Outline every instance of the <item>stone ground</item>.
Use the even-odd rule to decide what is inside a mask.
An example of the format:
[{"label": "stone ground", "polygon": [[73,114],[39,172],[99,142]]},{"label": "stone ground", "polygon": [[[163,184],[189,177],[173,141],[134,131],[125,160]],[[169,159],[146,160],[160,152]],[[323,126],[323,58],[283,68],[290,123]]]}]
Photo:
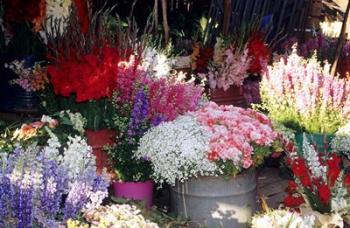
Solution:
[{"label": "stone ground", "polygon": [[279,174],[280,173],[278,168],[272,168],[266,167],[259,171],[258,176],[258,195],[264,197],[264,198],[270,208],[278,208],[279,205],[283,200],[286,194],[285,191],[286,187],[287,189],[288,182],[286,179],[282,179]]}]

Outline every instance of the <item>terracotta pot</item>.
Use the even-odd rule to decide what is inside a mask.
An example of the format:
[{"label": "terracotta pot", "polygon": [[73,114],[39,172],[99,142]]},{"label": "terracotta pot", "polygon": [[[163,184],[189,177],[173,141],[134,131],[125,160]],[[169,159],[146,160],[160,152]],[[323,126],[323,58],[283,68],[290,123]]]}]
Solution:
[{"label": "terracotta pot", "polygon": [[119,182],[117,181],[113,183],[113,185],[114,195],[117,197],[135,200],[144,201],[146,205],[148,208],[152,207],[153,203],[153,188],[154,184],[153,181],[149,180],[148,181],[142,182]]},{"label": "terracotta pot", "polygon": [[92,148],[93,149],[93,153],[96,157],[96,162],[97,172],[100,173],[104,169],[102,168],[107,168],[108,171],[111,171],[111,168],[107,153],[102,148],[106,145],[111,145],[114,143],[116,134],[114,131],[106,129],[101,129],[103,130],[96,130],[98,131],[90,130],[86,130],[86,134],[88,143]]},{"label": "terracotta pot", "polygon": [[246,102],[244,96],[244,91],[242,85],[241,87],[231,86],[228,90],[224,91],[223,89],[211,89],[210,92],[210,100],[218,104],[219,105],[232,105],[240,107],[246,107]]}]

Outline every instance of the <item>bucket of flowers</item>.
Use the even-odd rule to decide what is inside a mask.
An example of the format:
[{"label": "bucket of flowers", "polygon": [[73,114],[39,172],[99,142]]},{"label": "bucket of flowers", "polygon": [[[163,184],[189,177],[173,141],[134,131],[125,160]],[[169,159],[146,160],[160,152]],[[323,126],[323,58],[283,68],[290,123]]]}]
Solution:
[{"label": "bucket of flowers", "polygon": [[263,76],[260,89],[262,101],[261,108],[268,112],[271,119],[297,131],[296,138],[299,150],[302,151],[303,132],[307,133],[313,144],[317,145],[318,151],[329,150],[329,144],[333,134],[349,120],[349,115],[350,99],[348,95],[350,91],[350,83],[346,80],[331,76],[329,72],[329,64],[325,64],[323,68],[315,58],[307,59],[299,56],[295,50],[286,58],[282,58],[271,66],[268,67],[268,71]]},{"label": "bucket of flowers", "polygon": [[[230,106],[219,106],[211,101],[198,110],[181,116],[170,122],[164,122],[159,125],[148,130],[140,140],[139,146],[135,153],[135,158],[148,158],[153,170],[151,177],[158,185],[168,184],[172,186],[172,200],[173,210],[182,216],[189,217],[194,221],[211,226],[221,225],[239,227],[249,220],[256,208],[256,179],[255,168],[272,152],[272,148],[277,137],[268,118],[264,115],[253,110]],[[225,210],[225,215],[220,213]]]},{"label": "bucket of flowers", "polygon": [[140,65],[132,58],[127,62],[121,62],[117,77],[117,87],[114,93],[113,99],[116,115],[113,117],[115,129],[117,133],[115,145],[107,149],[110,160],[112,163],[112,168],[116,175],[113,185],[115,196],[131,199],[144,201],[148,207],[152,207],[153,187],[153,182],[150,177],[153,170],[147,157],[137,158],[134,155],[140,139],[149,128],[156,126],[162,122],[174,120],[176,117],[189,111],[194,111],[197,107],[202,98],[202,88],[191,83],[186,83],[182,81],[177,81],[171,78],[161,78],[153,77]]},{"label": "bucket of flowers", "polygon": [[310,214],[316,216],[316,224],[325,227],[329,227],[328,225],[343,227],[343,217],[349,214],[349,200],[350,174],[346,173],[342,168],[341,161],[341,157],[335,153],[328,153],[324,154],[318,153],[314,146],[311,145],[306,135],[304,135],[303,146],[303,153],[301,157],[295,150],[295,148],[288,152],[288,159],[287,163],[291,169],[294,175],[294,180],[289,181],[288,195],[284,200],[284,206],[291,208],[299,208],[302,214],[306,215]]},{"label": "bucket of flowers", "polygon": [[59,227],[64,224],[70,219],[75,219],[87,210],[91,210],[99,206],[108,195],[109,178],[104,171],[101,175],[96,172],[95,158],[92,153],[92,149],[82,136],[82,127],[75,119],[80,116],[69,112],[62,112],[60,118],[55,119],[48,116],[43,116],[40,121],[24,124],[12,134],[13,147],[11,151],[1,153],[0,160],[1,165],[0,174],[0,227]]}]

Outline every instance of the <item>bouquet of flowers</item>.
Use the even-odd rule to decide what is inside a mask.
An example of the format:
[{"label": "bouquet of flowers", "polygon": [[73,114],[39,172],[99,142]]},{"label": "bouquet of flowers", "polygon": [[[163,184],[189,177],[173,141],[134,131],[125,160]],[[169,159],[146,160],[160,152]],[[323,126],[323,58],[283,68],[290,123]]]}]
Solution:
[{"label": "bouquet of flowers", "polygon": [[211,101],[197,111],[179,117],[171,122],[165,122],[147,131],[140,141],[139,147],[135,153],[135,158],[147,158],[151,163],[154,171],[152,175],[155,181],[161,184],[165,182],[174,185],[176,180],[182,182],[189,178],[201,175],[214,175],[218,174],[231,175],[235,175],[244,170],[260,165],[265,157],[269,155],[274,142],[276,138],[276,134],[273,130],[269,119],[264,115],[250,109],[246,109],[230,106],[219,106]]},{"label": "bouquet of flowers", "polygon": [[261,88],[262,108],[268,111],[272,120],[285,124],[289,127],[310,133],[332,134],[349,119],[350,98],[348,96],[350,89],[350,83],[344,80],[332,77],[329,73],[329,66],[327,63],[323,68],[315,58],[306,60],[296,54],[295,50],[287,59],[283,59],[268,68],[267,72],[263,77],[261,84]]},{"label": "bouquet of flowers", "polygon": [[289,165],[294,175],[294,180],[289,182],[289,193],[284,202],[285,206],[290,207],[299,207],[305,204],[313,210],[323,214],[329,214],[344,215],[349,213],[350,203],[349,199],[350,185],[350,174],[346,174],[341,168],[341,159],[336,153],[324,154],[319,154],[309,142],[304,133],[303,148],[303,157],[298,156],[296,152],[293,151],[289,153],[287,164]]},{"label": "bouquet of flowers", "polygon": [[23,60],[21,61],[15,60],[11,63],[4,65],[13,71],[13,72],[19,77],[10,81],[10,84],[18,85],[26,91],[29,92],[36,92],[44,90],[47,85],[49,81],[48,80],[46,68],[41,66],[40,62],[35,63],[33,67],[26,67],[25,65],[25,61]]},{"label": "bouquet of flowers", "polygon": [[72,137],[68,137],[67,147],[62,148],[57,136],[51,132],[47,145],[43,147],[38,147],[34,144],[27,148],[15,148],[12,154],[3,154],[1,158],[0,185],[0,225],[3,227],[59,227],[59,225],[71,218],[75,218],[81,213],[87,210],[91,210],[99,206],[108,194],[109,179],[105,174],[99,175],[96,172],[95,159],[92,153],[91,147],[87,145],[87,142],[79,136]]},{"label": "bouquet of flowers", "polygon": [[148,180],[151,173],[151,169],[150,164],[147,158],[135,159],[133,154],[137,147],[140,138],[151,126],[155,126],[164,121],[170,121],[183,114],[189,111],[194,111],[201,100],[202,89],[190,83],[177,82],[169,78],[156,79],[151,77],[139,66],[132,59],[128,62],[123,62],[121,68],[118,72],[117,88],[114,95],[113,99],[116,111],[116,114],[113,119],[117,134],[116,144],[115,148],[109,148],[109,155],[115,166],[118,178],[124,181],[143,181]]},{"label": "bouquet of flowers", "polygon": [[25,123],[19,126],[17,124],[7,127],[3,132],[0,137],[0,150],[3,152],[11,152],[14,148],[19,146],[23,148],[27,148],[34,144],[42,147],[47,145],[52,134],[56,136],[60,143],[65,145],[70,135],[77,136],[83,136],[85,130],[86,120],[80,113],[73,113],[68,110],[66,111],[62,111],[52,116],[42,115],[41,119],[33,122]]},{"label": "bouquet of flowers", "polygon": [[292,212],[287,210],[279,209],[278,210],[274,210],[266,212],[267,213],[258,214],[254,215],[252,219],[252,228],[264,228],[268,227],[279,228],[295,228],[306,228],[306,227],[310,228],[315,227],[315,217],[312,215],[307,215],[303,216],[296,212]]},{"label": "bouquet of flowers", "polygon": [[[133,205],[123,204],[115,204],[107,206],[101,206],[92,210],[86,212],[84,215],[85,220],[91,225],[90,227],[98,227],[102,226],[109,227],[113,226],[118,227],[133,227],[156,228],[160,227],[157,224],[145,219],[141,212],[137,207]],[[67,227],[72,228],[85,227],[81,222],[74,220],[67,220]],[[86,227],[89,227],[87,224]]]},{"label": "bouquet of flowers", "polygon": [[345,156],[349,159],[350,159],[350,123],[347,123],[347,124],[339,128],[337,132],[335,134],[331,142],[331,145],[332,151]]},{"label": "bouquet of flowers", "polygon": [[206,74],[200,73],[199,76],[203,79],[207,79],[211,89],[219,88],[225,91],[231,86],[242,86],[244,79],[248,76],[247,71],[250,66],[250,59],[248,55],[248,48],[241,51],[233,46],[226,48],[224,47],[224,43],[222,39],[218,37],[214,50],[213,61],[209,62],[208,71]]}]

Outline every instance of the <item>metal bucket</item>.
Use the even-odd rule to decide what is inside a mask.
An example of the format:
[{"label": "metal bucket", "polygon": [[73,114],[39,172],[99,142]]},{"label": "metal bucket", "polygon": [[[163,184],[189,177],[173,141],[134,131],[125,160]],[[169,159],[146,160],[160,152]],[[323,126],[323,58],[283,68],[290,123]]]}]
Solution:
[{"label": "metal bucket", "polygon": [[190,218],[191,220],[207,227],[225,227],[232,228],[247,227],[257,207],[257,195],[256,188],[257,184],[256,173],[255,171],[247,171],[234,177],[227,179],[221,176],[217,177],[205,177],[193,178],[183,183],[176,183],[175,187],[172,188],[171,193],[172,210],[179,215]]}]

